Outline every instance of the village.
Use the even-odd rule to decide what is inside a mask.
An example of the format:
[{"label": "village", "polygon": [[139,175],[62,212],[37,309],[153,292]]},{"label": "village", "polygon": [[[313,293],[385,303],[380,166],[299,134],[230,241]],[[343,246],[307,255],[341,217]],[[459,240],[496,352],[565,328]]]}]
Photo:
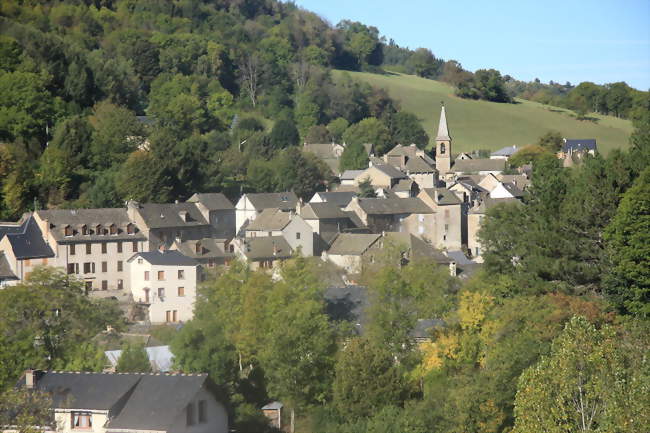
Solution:
[{"label": "village", "polygon": [[[331,303],[350,297],[367,304],[364,289],[356,282],[363,269],[389,244],[399,248],[403,264],[421,257],[447,269],[451,277],[465,279],[479,268],[483,260],[479,229],[487,211],[500,203],[521,203],[531,182],[532,168],[529,164],[515,171],[508,169],[508,159],[518,150],[516,146],[505,147],[484,158],[466,153],[454,154],[445,109],[442,105],[433,157],[413,144],[397,145],[381,157],[374,156],[372,144],[364,146],[370,160],[367,169],[338,172],[339,159],[345,147],[339,144],[305,144],[305,151],[314,153],[336,172],[341,183],[304,201],[290,191],[278,193],[244,193],[234,205],[223,193],[196,193],[183,203],[140,203],[128,200],[124,208],[98,209],[48,209],[26,213],[18,223],[0,223],[0,289],[25,281],[38,266],[53,266],[82,281],[88,297],[117,299],[136,332],[144,336],[153,325],[179,326],[192,319],[199,286],[211,270],[241,260],[252,270],[266,270],[278,278],[282,262],[293,257],[319,257],[334,268],[338,282],[325,292]],[[226,431],[227,416],[222,405],[210,396],[208,376],[199,374],[157,376],[90,374],[28,370],[20,381],[25,388],[70,387],[73,397],[89,402],[80,410],[61,417],[73,429],[108,424],[110,431],[128,431],[132,428],[155,430],[162,419],[143,423],[135,414],[151,409],[146,401],[146,394],[171,387],[186,393],[180,407],[184,415],[176,415],[178,399],[156,404],[156,414],[167,404],[167,424],[197,425],[210,431]],[[566,140],[558,156],[567,167],[596,152],[595,140]],[[151,343],[145,348],[155,372],[172,372],[173,356],[168,346]],[[421,317],[411,335],[420,342],[429,340],[429,330],[441,322],[436,317]],[[273,402],[261,408],[272,424],[281,427],[282,402]],[[98,400],[87,392],[99,386],[111,389],[112,397]],[[107,424],[105,410],[115,411],[115,403],[126,398],[127,402]],[[122,350],[112,350],[105,353],[114,371]]]}]

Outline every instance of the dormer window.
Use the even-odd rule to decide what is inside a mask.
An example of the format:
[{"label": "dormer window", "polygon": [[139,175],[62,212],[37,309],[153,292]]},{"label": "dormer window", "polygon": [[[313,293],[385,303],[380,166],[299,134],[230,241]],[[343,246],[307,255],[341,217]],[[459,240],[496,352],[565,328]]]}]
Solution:
[{"label": "dormer window", "polygon": [[115,224],[111,224],[110,227],[110,234],[113,235],[117,235],[117,226]]},{"label": "dormer window", "polygon": [[135,232],[135,228],[133,224],[131,223],[130,223],[126,226],[127,234],[133,235]]},{"label": "dormer window", "polygon": [[202,250],[202,247],[200,243],[201,242],[197,242],[195,246],[195,251],[197,254],[201,254]]},{"label": "dormer window", "polygon": [[64,233],[66,237],[70,237],[73,236],[73,230],[71,226],[70,225],[66,225],[64,229]]},{"label": "dormer window", "polygon": [[103,225],[99,224],[95,226],[95,234],[97,235],[101,235],[102,233],[102,226]]},{"label": "dormer window", "polygon": [[179,214],[180,217],[183,222],[188,222],[189,220],[189,213],[186,211],[180,211]]},{"label": "dormer window", "polygon": [[88,235],[88,229],[87,225],[84,224],[81,229],[83,235]]}]

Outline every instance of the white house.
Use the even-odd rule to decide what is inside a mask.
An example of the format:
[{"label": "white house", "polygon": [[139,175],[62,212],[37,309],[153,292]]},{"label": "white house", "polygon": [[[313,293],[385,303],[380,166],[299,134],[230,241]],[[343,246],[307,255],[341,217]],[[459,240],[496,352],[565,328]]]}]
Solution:
[{"label": "white house", "polygon": [[270,208],[276,208],[284,211],[295,210],[299,198],[292,192],[283,192],[281,193],[257,193],[245,194],[240,198],[235,207],[236,217],[236,233],[239,233],[245,225],[252,221],[264,210]]},{"label": "white house", "polygon": [[196,290],[199,273],[197,261],[184,255],[176,250],[142,252],[136,254],[128,260],[132,296],[135,302],[142,303],[149,306],[149,320],[153,323],[167,323],[184,322],[192,319],[194,305],[196,298]]},{"label": "white house", "polygon": [[228,433],[228,418],[225,406],[215,397],[214,386],[206,374],[182,374],[106,373],[43,371],[28,370],[22,377],[18,385],[24,388],[39,390],[51,394],[56,425],[44,430],[48,432],[69,433],[83,431],[100,433]]}]

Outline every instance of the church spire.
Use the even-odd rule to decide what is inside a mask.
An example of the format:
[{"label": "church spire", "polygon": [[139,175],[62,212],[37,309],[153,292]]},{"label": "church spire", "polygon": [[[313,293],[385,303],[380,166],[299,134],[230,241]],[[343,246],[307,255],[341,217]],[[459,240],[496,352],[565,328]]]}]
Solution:
[{"label": "church spire", "polygon": [[448,128],[444,103],[442,105],[439,123],[438,131],[437,135],[436,140],[447,141],[451,141],[451,136],[450,138]]}]

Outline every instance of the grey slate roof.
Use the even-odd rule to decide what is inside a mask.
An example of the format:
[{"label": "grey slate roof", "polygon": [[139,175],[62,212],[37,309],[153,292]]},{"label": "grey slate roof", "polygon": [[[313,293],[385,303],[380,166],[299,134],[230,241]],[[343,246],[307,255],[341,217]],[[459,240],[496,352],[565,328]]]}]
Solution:
[{"label": "grey slate roof", "polygon": [[127,262],[132,262],[135,258],[141,257],[152,265],[159,266],[194,266],[198,265],[198,261],[186,256],[179,251],[175,250],[166,250],[164,251],[158,251],[142,252],[134,254]]},{"label": "grey slate roof", "polygon": [[1,241],[4,236],[5,235],[11,233],[18,233],[22,231],[23,229],[24,220],[21,222],[16,222],[18,223],[10,222],[0,222],[0,239]]},{"label": "grey slate roof", "polygon": [[246,231],[272,231],[281,230],[288,225],[291,219],[290,212],[285,211],[275,208],[266,208],[246,227]]},{"label": "grey slate roof", "polygon": [[325,291],[324,296],[326,303],[326,313],[334,322],[343,321],[347,321],[354,324],[357,332],[360,334],[363,329],[363,325],[365,321],[365,311],[369,303],[367,291],[366,287],[357,285],[349,285],[345,286],[328,287]]},{"label": "grey slate roof", "polygon": [[[195,203],[189,203],[166,203],[165,204],[151,203],[139,204],[137,210],[145,222],[148,227],[153,229],[158,228],[183,227],[209,225],[203,215],[197,207]],[[188,219],[186,222],[181,216],[181,212],[187,212]]]},{"label": "grey slate roof", "polygon": [[391,165],[387,164],[376,164],[372,165],[388,176],[393,179],[403,179],[409,177],[405,173]]},{"label": "grey slate roof", "polygon": [[368,234],[346,233],[340,233],[336,238],[328,251],[328,254],[333,255],[361,255],[382,236],[379,234]]},{"label": "grey slate roof", "polygon": [[226,210],[235,209],[235,207],[225,195],[221,193],[194,193],[186,202],[195,203],[200,203],[204,205],[207,209],[212,210]]},{"label": "grey slate roof", "polygon": [[388,198],[384,199],[380,198],[374,198],[358,199],[359,206],[367,214],[379,215],[402,214],[428,214],[433,213],[433,210],[429,207],[420,199],[416,197],[411,197],[407,198]]},{"label": "grey slate roof", "polygon": [[5,234],[12,248],[14,256],[19,259],[54,257],[54,253],[50,247],[44,239],[43,235],[38,225],[31,215],[21,224],[21,231]]},{"label": "grey slate roof", "polygon": [[582,151],[597,150],[596,139],[566,139],[562,146],[562,152],[577,151]]},{"label": "grey slate roof", "polygon": [[316,193],[326,202],[335,204],[340,207],[346,207],[352,199],[358,195],[353,191],[335,191],[333,192],[320,192]]},{"label": "grey slate roof", "polygon": [[440,205],[454,205],[461,204],[461,202],[455,194],[451,191],[445,188],[426,188],[422,190],[429,196],[429,197]]},{"label": "grey slate roof", "polygon": [[341,174],[340,179],[343,180],[353,180],[359,175],[365,171],[366,170],[346,170]]},{"label": "grey slate roof", "polygon": [[[131,221],[125,208],[98,208],[96,209],[65,209],[39,210],[35,212],[39,218],[48,222],[50,232],[58,243],[70,243],[84,241],[135,240],[144,240],[145,238],[135,224]],[[95,233],[96,226],[101,225],[105,230],[112,224],[117,225],[117,235]],[[73,230],[73,236],[65,236],[65,228],[68,224]],[[128,234],[126,228],[129,223],[134,224],[134,234]],[[83,235],[82,228],[85,224],[88,229],[87,235]]]},{"label": "grey slate roof", "polygon": [[299,215],[304,219],[348,219],[349,215],[338,206],[336,204],[328,202],[323,202],[321,203],[310,203],[303,206]]},{"label": "grey slate roof", "polygon": [[518,198],[523,197],[523,191],[517,187],[517,186],[512,183],[506,182],[502,182],[503,185],[506,190],[515,197]]},{"label": "grey slate roof", "polygon": [[298,201],[298,197],[292,192],[282,192],[278,193],[250,193],[245,195],[253,205],[256,210],[260,211],[269,208],[276,208],[286,210],[295,209],[296,205]]},{"label": "grey slate roof", "polygon": [[393,186],[390,190],[390,191],[395,192],[410,192],[415,182],[413,180],[409,179],[401,179],[400,181]]},{"label": "grey slate roof", "polygon": [[511,145],[513,146],[507,146],[495,151],[491,153],[491,156],[504,156],[508,157],[513,155],[518,150],[516,145]]},{"label": "grey slate roof", "polygon": [[385,239],[405,248],[409,250],[411,259],[418,258],[426,258],[434,260],[437,264],[449,264],[452,260],[447,257],[443,253],[421,239],[409,233],[397,232],[385,232]]},{"label": "grey slate roof", "polygon": [[467,160],[456,160],[452,168],[452,172],[463,173],[471,173],[483,171],[503,171],[505,168],[506,161],[502,159],[469,159]]},{"label": "grey slate roof", "polygon": [[243,248],[243,252],[248,259],[254,261],[290,258],[292,254],[292,249],[283,236],[268,236],[266,237],[259,237],[245,238]]},{"label": "grey slate roof", "polygon": [[[197,260],[215,258],[227,258],[234,257],[234,253],[226,252],[223,247],[225,240],[219,240],[212,238],[204,238],[199,240],[192,240],[180,242],[176,242],[176,245],[179,251],[186,256]],[[202,252],[198,253],[196,251],[196,245],[198,241]]]},{"label": "grey slate roof", "polygon": [[437,171],[435,168],[435,163],[427,162],[424,158],[420,156],[416,156],[408,159],[406,163],[405,169],[412,173],[432,173]]}]

